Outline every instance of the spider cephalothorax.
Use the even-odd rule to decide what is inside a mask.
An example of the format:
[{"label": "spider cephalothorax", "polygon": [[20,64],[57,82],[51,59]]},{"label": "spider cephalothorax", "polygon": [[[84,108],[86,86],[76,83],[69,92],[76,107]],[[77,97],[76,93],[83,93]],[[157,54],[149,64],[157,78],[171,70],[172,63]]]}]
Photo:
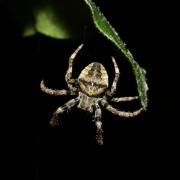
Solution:
[{"label": "spider cephalothorax", "polygon": [[137,96],[131,97],[120,97],[114,98],[113,96],[115,93],[117,84],[119,77],[120,72],[116,62],[112,56],[112,61],[114,65],[115,73],[114,80],[110,89],[108,87],[108,76],[107,72],[102,64],[97,62],[94,62],[85,67],[81,72],[77,80],[72,78],[72,73],[73,61],[78,52],[82,48],[83,44],[81,44],[74,52],[69,59],[69,64],[68,69],[65,76],[65,79],[70,90],[61,89],[63,90],[54,90],[49,88],[45,86],[44,81],[41,81],[40,87],[42,91],[48,94],[57,96],[58,95],[77,95],[77,97],[69,101],[62,106],[59,107],[54,113],[52,118],[50,122],[51,125],[57,125],[59,120],[58,115],[66,111],[76,105],[79,108],[94,114],[94,121],[97,128],[96,135],[97,143],[101,145],[103,144],[103,139],[102,135],[103,131],[102,128],[101,115],[102,117],[101,109],[99,105],[100,104],[106,109],[116,115],[124,117],[133,117],[139,114],[144,109],[142,108],[133,112],[126,112],[118,110],[111,106],[108,101],[116,102],[129,101],[139,98]]}]

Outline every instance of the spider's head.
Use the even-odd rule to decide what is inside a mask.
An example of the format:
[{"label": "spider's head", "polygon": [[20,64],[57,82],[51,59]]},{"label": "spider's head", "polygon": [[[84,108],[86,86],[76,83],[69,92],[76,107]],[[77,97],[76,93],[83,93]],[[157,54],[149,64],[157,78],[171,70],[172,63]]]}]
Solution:
[{"label": "spider's head", "polygon": [[84,68],[81,72],[78,78],[78,83],[80,87],[80,90],[84,93],[89,96],[93,96],[96,97],[100,95],[105,92],[108,86],[108,75],[106,70],[102,64],[97,62],[93,62]]}]

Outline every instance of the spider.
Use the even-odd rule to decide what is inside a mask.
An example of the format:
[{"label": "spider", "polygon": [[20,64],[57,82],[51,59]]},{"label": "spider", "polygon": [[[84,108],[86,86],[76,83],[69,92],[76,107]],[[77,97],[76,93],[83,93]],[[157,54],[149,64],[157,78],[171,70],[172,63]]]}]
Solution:
[{"label": "spider", "polygon": [[96,127],[96,140],[99,145],[103,145],[103,134],[102,123],[101,119],[102,115],[100,105],[112,113],[119,116],[128,118],[133,117],[139,114],[143,111],[143,107],[133,112],[125,112],[117,109],[111,106],[108,101],[116,102],[131,101],[139,98],[138,96],[130,97],[113,97],[116,91],[117,83],[119,79],[120,72],[114,57],[111,57],[114,65],[115,72],[115,76],[112,85],[110,89],[108,87],[108,75],[106,70],[102,64],[97,62],[93,62],[84,68],[77,79],[73,79],[72,76],[73,63],[76,56],[80,50],[84,46],[81,44],[71,55],[69,59],[69,65],[67,71],[65,75],[65,80],[67,84],[69,89],[67,90],[64,89],[60,90],[55,89],[51,89],[45,86],[44,80],[41,81],[40,86],[41,90],[45,93],[51,95],[57,96],[66,95],[77,95],[77,97],[70,100],[66,103],[58,108],[53,114],[52,118],[49,125],[54,126],[58,125],[59,121],[59,115],[72,108],[73,106],[77,105],[77,107],[83,110],[94,114],[93,122],[95,123]]}]

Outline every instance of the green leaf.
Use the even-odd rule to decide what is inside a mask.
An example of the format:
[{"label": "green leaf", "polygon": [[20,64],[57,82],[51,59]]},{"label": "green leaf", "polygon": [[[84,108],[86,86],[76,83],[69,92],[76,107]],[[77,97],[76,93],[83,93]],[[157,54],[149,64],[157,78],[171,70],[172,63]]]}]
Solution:
[{"label": "green leaf", "polygon": [[37,8],[34,11],[34,16],[36,21],[35,25],[36,31],[43,34],[54,38],[61,39],[66,39],[71,38],[71,34],[69,30],[65,24],[57,14],[56,10],[52,5],[53,1],[50,5],[49,3],[51,2],[46,3],[48,4],[42,4]]},{"label": "green leaf", "polygon": [[144,109],[146,109],[148,100],[147,95],[148,88],[145,75],[146,75],[146,71],[141,67],[139,65],[134,59],[133,55],[130,52],[126,47],[122,40],[121,39],[118,34],[98,8],[95,4],[95,3],[90,0],[84,0],[85,2],[88,6],[90,8],[93,20],[94,23],[97,29],[108,39],[117,46],[118,49],[123,53],[126,58],[130,63],[132,65],[133,71],[135,75],[137,84],[137,87],[141,103]]},{"label": "green leaf", "polygon": [[83,0],[6,0],[2,1],[3,5],[7,11],[14,21],[15,20],[17,24],[18,28],[20,28],[24,37],[31,36],[36,35],[34,34],[39,33],[58,39],[82,39],[85,28],[91,25],[90,14],[86,5]]}]

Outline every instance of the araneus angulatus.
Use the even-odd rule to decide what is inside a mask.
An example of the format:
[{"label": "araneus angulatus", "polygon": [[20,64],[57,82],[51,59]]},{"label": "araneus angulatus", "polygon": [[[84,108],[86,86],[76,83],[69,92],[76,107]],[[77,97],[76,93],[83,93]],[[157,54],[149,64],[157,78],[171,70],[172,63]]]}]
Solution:
[{"label": "araneus angulatus", "polygon": [[102,64],[97,62],[93,62],[84,68],[79,75],[78,79],[72,79],[72,72],[73,62],[77,54],[80,50],[84,44],[81,44],[72,54],[69,59],[69,65],[65,77],[69,90],[62,89],[62,90],[51,89],[45,86],[43,79],[40,84],[41,90],[47,94],[56,96],[61,95],[77,95],[77,97],[69,101],[62,106],[61,106],[55,111],[49,125],[55,126],[53,125],[58,125],[58,115],[71,108],[77,104],[77,107],[91,113],[95,113],[93,121],[95,122],[96,128],[96,139],[98,144],[101,145],[103,144],[103,139],[102,132],[103,134],[101,118],[102,115],[101,110],[99,103],[106,109],[116,115],[124,117],[133,117],[139,114],[143,111],[143,107],[133,112],[126,112],[118,110],[111,106],[108,101],[116,102],[129,101],[134,100],[139,98],[137,96],[131,97],[113,97],[115,93],[118,80],[120,74],[119,69],[116,62],[112,56],[112,61],[114,65],[115,72],[115,76],[112,84],[111,89],[108,89],[108,75],[106,70]]}]

